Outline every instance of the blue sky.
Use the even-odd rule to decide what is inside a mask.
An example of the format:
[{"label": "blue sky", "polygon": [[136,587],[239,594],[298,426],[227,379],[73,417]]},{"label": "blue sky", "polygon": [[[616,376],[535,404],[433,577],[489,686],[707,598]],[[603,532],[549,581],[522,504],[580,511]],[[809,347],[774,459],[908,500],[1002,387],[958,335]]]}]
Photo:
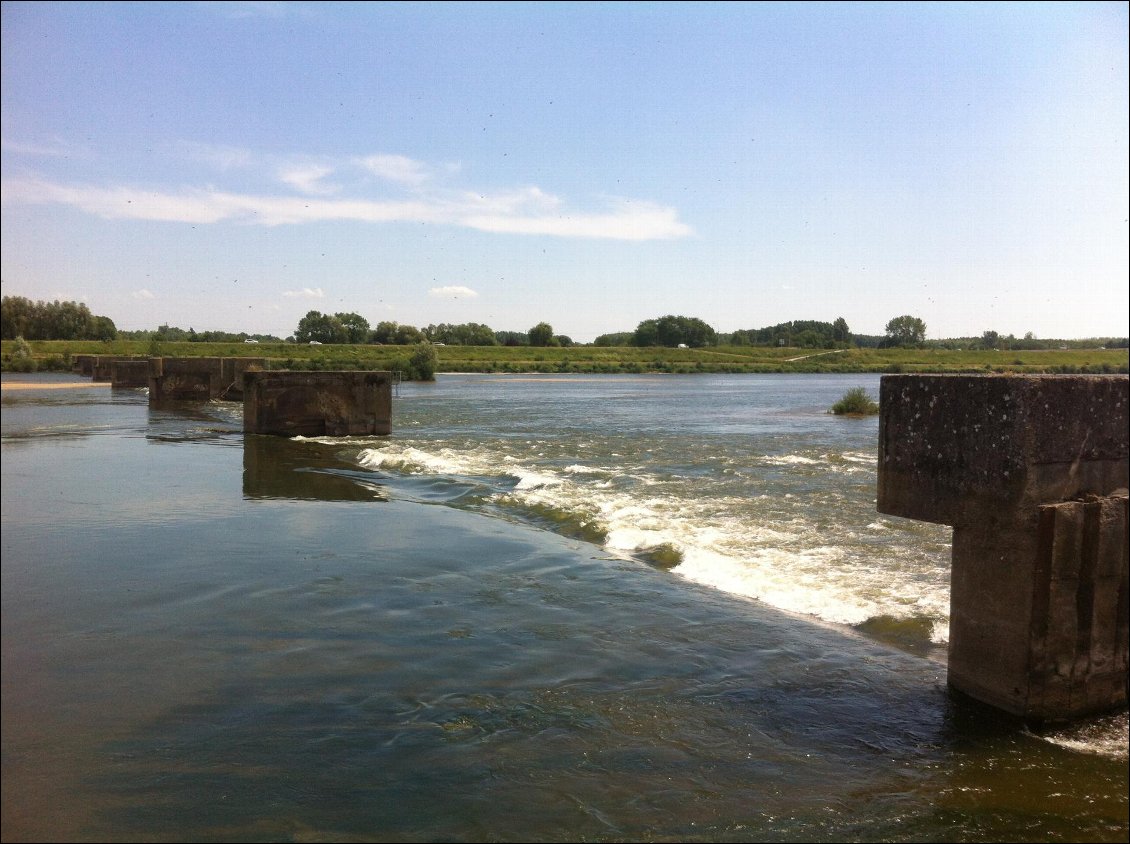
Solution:
[{"label": "blue sky", "polygon": [[997,332],[1064,338],[1128,335],[1128,94],[1127,3],[330,3],[2,3],[2,283],[4,295],[79,301],[131,331],[160,325],[290,335],[309,309],[412,324],[482,322],[497,330],[524,331],[542,320],[581,342],[669,313],[699,317],[720,331],[843,316],[856,333],[882,334],[888,319],[906,314],[922,318],[932,339]]}]

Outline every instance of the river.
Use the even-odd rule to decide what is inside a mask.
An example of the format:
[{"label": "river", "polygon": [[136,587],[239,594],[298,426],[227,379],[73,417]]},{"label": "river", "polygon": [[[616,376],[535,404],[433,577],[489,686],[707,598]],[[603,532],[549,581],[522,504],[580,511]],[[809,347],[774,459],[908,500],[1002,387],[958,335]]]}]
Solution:
[{"label": "river", "polygon": [[451,374],[398,387],[390,438],[292,439],[243,435],[241,406],[217,402],[151,410],[144,390],[111,390],[70,375],[3,376],[34,387],[2,392],[3,835],[4,841],[1125,841],[1128,835],[1126,713],[1040,734],[948,691],[945,683],[950,539],[948,528],[879,515],[875,509],[877,419],[833,417],[827,410],[851,386],[878,392],[877,375],[505,376]]}]

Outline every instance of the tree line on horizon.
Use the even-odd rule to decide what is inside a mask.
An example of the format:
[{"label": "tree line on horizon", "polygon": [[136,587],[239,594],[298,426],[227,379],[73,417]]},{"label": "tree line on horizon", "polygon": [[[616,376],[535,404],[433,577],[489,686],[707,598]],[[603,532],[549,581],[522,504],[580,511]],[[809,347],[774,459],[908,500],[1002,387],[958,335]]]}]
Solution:
[{"label": "tree line on horizon", "polygon": [[[163,324],[153,331],[125,331],[117,329],[109,317],[94,315],[84,303],[33,301],[24,297],[6,296],[0,302],[0,338],[7,340],[145,340],[161,342],[241,342],[246,341],[339,344],[506,346],[565,347],[580,345],[542,321],[526,331],[497,331],[482,323],[436,324],[420,327],[385,320],[372,327],[364,317],[351,311],[327,315],[312,309],[300,320],[293,335],[285,339],[270,335],[184,329]],[[822,349],[850,348],[929,347],[956,349],[1032,350],[1100,344],[1109,348],[1124,348],[1130,345],[1127,338],[1088,338],[1084,340],[1038,339],[1029,331],[1022,339],[989,330],[979,336],[927,341],[925,322],[909,314],[893,318],[886,324],[884,335],[854,335],[842,316],[831,322],[807,320],[790,321],[771,326],[720,333],[701,319],[676,314],[640,321],[635,330],[599,335],[591,346],[671,347],[702,348],[720,346],[788,347]]]},{"label": "tree line on horizon", "polygon": [[93,314],[85,304],[71,301],[35,302],[24,297],[14,296],[4,296],[0,302],[0,339],[13,340],[21,337],[27,340],[117,340],[118,332],[114,323],[110,318]]}]

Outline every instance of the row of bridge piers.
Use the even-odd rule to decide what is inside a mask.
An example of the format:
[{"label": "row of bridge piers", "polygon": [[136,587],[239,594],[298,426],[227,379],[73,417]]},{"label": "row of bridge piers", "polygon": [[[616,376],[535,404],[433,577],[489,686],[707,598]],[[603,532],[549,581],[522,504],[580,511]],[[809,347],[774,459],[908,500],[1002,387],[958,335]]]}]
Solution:
[{"label": "row of bridge piers", "polygon": [[[881,378],[878,456],[877,509],[884,514],[951,525],[953,529],[948,684],[963,694],[1032,722],[1057,722],[1125,707],[1129,696],[1128,501],[1130,441],[1130,380],[1124,375],[891,375]],[[243,401],[245,432],[291,436],[390,434],[392,373],[271,371],[263,358],[134,358],[77,356],[76,370],[117,387],[148,387],[151,405],[187,400]]]},{"label": "row of bridge piers", "polygon": [[130,357],[77,354],[74,359],[74,371],[98,381],[109,382],[113,388],[148,388],[151,407],[186,401],[226,401],[244,403],[244,429],[247,433],[304,436],[388,435],[391,431],[393,373],[385,371],[330,371],[312,372],[269,369],[269,359],[257,357]]}]

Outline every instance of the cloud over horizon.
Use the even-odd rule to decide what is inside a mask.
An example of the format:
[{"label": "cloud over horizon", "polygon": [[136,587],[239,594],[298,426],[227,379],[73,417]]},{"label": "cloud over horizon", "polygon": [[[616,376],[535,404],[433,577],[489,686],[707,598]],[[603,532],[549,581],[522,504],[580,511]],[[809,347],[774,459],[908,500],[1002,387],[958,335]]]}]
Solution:
[{"label": "cloud over horizon", "polygon": [[[268,156],[258,158],[248,151],[230,147],[191,144],[182,147],[193,160],[219,170],[222,175],[234,169],[260,169],[272,185],[284,184],[293,192],[229,190],[214,186],[149,186],[60,181],[31,175],[3,180],[4,205],[66,205],[104,219],[213,224],[228,222],[251,225],[273,226],[338,221],[379,224],[405,222],[456,226],[490,233],[636,241],[681,238],[694,232],[678,219],[677,209],[645,201],[605,199],[597,210],[570,209],[562,199],[533,185],[487,191],[453,190],[436,186],[433,167],[405,156],[383,154],[333,161]],[[360,194],[374,188],[364,184],[364,175],[376,176],[399,196],[374,198]],[[454,165],[447,169],[448,174],[458,171]],[[344,195],[351,186],[354,196]]]},{"label": "cloud over horizon", "polygon": [[450,286],[437,287],[429,289],[429,296],[436,298],[452,299],[463,298],[476,298],[479,294],[474,290],[465,286],[452,285]]}]

